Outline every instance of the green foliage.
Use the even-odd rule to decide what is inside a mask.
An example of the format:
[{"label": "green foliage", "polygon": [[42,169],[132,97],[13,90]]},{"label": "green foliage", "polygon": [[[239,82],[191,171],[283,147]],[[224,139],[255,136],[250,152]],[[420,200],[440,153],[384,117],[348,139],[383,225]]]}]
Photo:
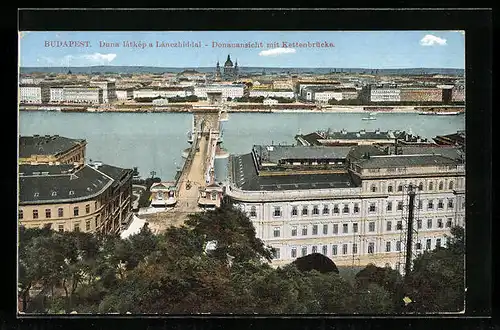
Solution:
[{"label": "green foliage", "polygon": [[[398,312],[428,312],[461,310],[464,296],[463,276],[464,244],[464,228],[454,228],[447,247],[426,252],[415,260],[412,272],[403,280],[396,270],[368,265],[350,280],[333,272],[321,273],[316,270],[301,271],[293,264],[273,269],[265,260],[272,260],[272,250],[255,237],[255,229],[244,213],[229,206],[191,216],[184,226],[170,228],[160,235],[154,235],[146,226],[137,234],[123,240],[117,235],[110,235],[69,232],[60,233],[47,229],[19,229],[19,296],[24,302],[25,312],[66,313],[74,310],[80,313],[173,313],[177,314],[208,313],[250,313],[281,314],[326,313],[344,314],[359,313],[382,314]],[[215,250],[204,251],[208,241],[217,241]],[[403,296],[409,296],[413,302],[404,307]],[[37,288],[38,294],[31,289]]]}]

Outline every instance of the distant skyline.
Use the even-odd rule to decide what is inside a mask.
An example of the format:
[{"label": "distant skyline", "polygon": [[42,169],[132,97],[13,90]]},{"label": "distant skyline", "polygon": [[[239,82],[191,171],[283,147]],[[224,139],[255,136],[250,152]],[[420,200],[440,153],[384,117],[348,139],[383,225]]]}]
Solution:
[{"label": "distant skyline", "polygon": [[[186,67],[214,67],[217,61],[223,66],[228,54],[241,67],[306,68],[357,68],[380,69],[413,68],[444,68],[465,69],[465,37],[463,31],[378,31],[374,32],[328,31],[205,31],[167,32],[20,32],[20,67],[81,67],[105,65],[114,66],[143,66],[181,68]],[[238,44],[249,48],[226,48],[227,44]]]}]

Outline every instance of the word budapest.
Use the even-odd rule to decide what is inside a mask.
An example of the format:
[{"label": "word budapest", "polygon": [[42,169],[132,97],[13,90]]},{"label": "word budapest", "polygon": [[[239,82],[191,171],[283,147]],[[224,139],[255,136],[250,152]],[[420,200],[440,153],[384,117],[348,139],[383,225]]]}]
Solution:
[{"label": "word budapest", "polygon": [[90,41],[61,41],[55,40],[57,41],[45,41],[44,44],[45,47],[66,47],[70,48],[75,47],[90,47]]}]

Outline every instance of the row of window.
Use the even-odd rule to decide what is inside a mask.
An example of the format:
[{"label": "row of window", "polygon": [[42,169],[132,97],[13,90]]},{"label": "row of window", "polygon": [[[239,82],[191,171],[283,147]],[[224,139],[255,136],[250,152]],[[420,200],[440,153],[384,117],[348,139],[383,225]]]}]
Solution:
[{"label": "row of window", "polygon": [[[373,192],[377,192],[377,186],[373,183],[370,187],[370,191]],[[455,182],[451,181],[448,184],[448,189],[453,191],[454,187],[454,183]],[[444,182],[440,181],[438,185],[438,190],[443,190],[444,188]],[[422,182],[421,181],[417,187],[420,191],[424,190],[424,186]],[[433,182],[430,182],[428,188],[429,192],[430,191],[434,190],[434,187]],[[387,192],[391,193],[392,192],[394,191],[392,185],[388,185],[387,188]],[[397,191],[402,193],[403,189],[403,184],[402,186],[401,184],[397,186]]]},{"label": "row of window", "polygon": [[[52,210],[50,209],[45,209],[45,218],[50,219],[48,218],[52,218]],[[38,209],[34,209],[32,212],[33,219],[38,219],[39,217],[39,213]],[[64,217],[64,209],[62,208],[58,208],[57,212],[57,216],[60,217]],[[79,208],[80,207],[76,206],[73,209],[73,216],[79,216]],[[18,219],[21,220],[24,218],[24,213],[22,209],[21,208],[18,212]],[[90,213],[90,204],[85,205],[85,210],[86,214]]]},{"label": "row of window", "polygon": [[[336,256],[341,252],[342,255],[349,255],[348,244],[332,244],[331,247],[330,252],[332,256]],[[401,241],[396,241],[394,245],[394,251],[393,248],[393,242],[387,241],[385,245],[385,252],[397,252],[401,251],[402,247]],[[328,256],[329,250],[329,245],[322,245],[320,251],[317,249],[320,248],[316,245],[312,245],[309,253],[321,253],[326,256]],[[370,241],[367,246],[367,254],[373,254],[376,252],[375,243]],[[290,258],[298,258],[298,251],[297,247],[292,247],[290,251]],[[300,257],[306,256],[309,252],[308,246],[302,246],[300,249]],[[351,254],[358,254],[358,243],[351,243]],[[431,250],[432,240],[427,238],[425,248],[427,250]],[[274,258],[280,259],[280,248],[275,248]],[[420,241],[415,244],[415,250],[422,250],[422,244]],[[437,238],[435,246],[437,248],[441,247],[441,238]],[[339,252],[339,247],[341,250]]]},{"label": "row of window", "polygon": [[[274,227],[273,232],[273,237],[277,238],[281,236],[281,227]],[[322,235],[328,235],[329,231],[329,224],[322,224]],[[307,236],[308,232],[309,226],[303,225],[301,229],[301,236]],[[368,222],[368,232],[375,232],[375,222]],[[332,234],[339,234],[339,224],[332,224]],[[298,226],[291,226],[291,236],[298,236]],[[312,227],[312,235],[318,235],[319,225],[315,224]],[[358,223],[352,223],[352,233],[357,233],[359,229]],[[349,224],[342,224],[342,233],[349,233]],[[392,221],[386,221],[386,231],[392,231]],[[396,221],[396,230],[402,230],[402,220]],[[431,229],[433,225],[433,219],[427,219],[427,229]],[[417,229],[422,229],[422,220],[417,218],[416,223]],[[437,219],[437,228],[443,228],[443,219]],[[448,218],[446,222],[446,228],[450,228],[452,224],[452,218]]]},{"label": "row of window", "polygon": [[[278,206],[274,206],[273,217],[281,217],[283,212],[282,211],[282,207]],[[301,216],[309,216],[309,206],[303,206],[301,210]],[[320,209],[318,205],[314,205],[312,209],[312,215],[320,215]],[[368,210],[369,213],[373,213],[377,211],[376,208],[376,203],[370,203]],[[328,205],[324,205],[321,214],[324,215],[330,215],[330,210]],[[252,206],[250,209],[249,216],[252,217],[257,217],[256,207]],[[427,210],[434,210],[434,200],[428,200],[427,205]],[[345,214],[350,213],[350,208],[348,204],[343,204],[342,213]],[[388,201],[385,209],[389,212],[393,210],[393,201]],[[444,200],[439,198],[437,205],[437,209],[444,209]],[[447,206],[448,209],[454,209],[454,199],[448,199]],[[294,216],[298,216],[298,206],[292,206],[291,215]],[[360,213],[359,203],[355,203],[353,208],[354,214]],[[340,214],[339,204],[335,204],[333,208],[333,214]],[[403,208],[403,202],[398,200],[397,205],[397,210],[402,212]],[[423,201],[419,200],[417,205],[418,209],[423,209]],[[461,206],[464,207],[465,203]]]}]

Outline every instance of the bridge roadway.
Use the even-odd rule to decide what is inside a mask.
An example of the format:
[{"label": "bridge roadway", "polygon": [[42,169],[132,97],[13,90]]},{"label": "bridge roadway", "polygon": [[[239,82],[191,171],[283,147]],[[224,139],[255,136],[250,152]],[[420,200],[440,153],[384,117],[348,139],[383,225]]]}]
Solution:
[{"label": "bridge roadway", "polygon": [[[201,132],[195,135],[197,140],[193,142],[193,146],[189,153],[177,183],[177,202],[174,208],[165,211],[152,214],[146,214],[140,217],[148,221],[149,227],[153,232],[158,233],[162,232],[167,228],[171,226],[181,226],[187,218],[189,214],[201,211],[198,206],[199,192],[200,188],[206,187],[205,179],[210,168],[213,168],[216,145],[219,137],[218,127],[214,129],[213,125],[206,125]],[[192,186],[188,189],[186,184],[189,180]]]}]

